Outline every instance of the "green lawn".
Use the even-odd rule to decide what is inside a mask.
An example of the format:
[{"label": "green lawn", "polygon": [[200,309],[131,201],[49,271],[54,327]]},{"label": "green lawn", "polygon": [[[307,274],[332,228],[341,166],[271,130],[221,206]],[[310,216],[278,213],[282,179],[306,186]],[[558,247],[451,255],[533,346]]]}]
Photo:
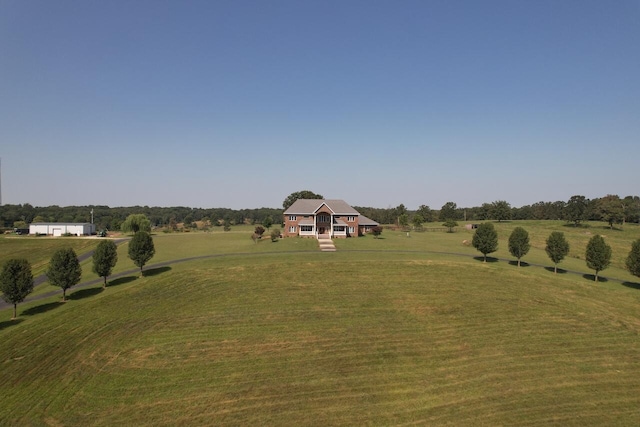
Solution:
[{"label": "green lawn", "polygon": [[57,238],[25,236],[0,236],[0,265],[10,258],[26,258],[31,264],[33,274],[36,276],[44,273],[48,265],[49,261],[55,250],[65,247],[70,247],[74,249],[78,255],[93,250],[99,242],[94,238],[57,237]]},{"label": "green lawn", "polygon": [[[517,268],[505,261],[481,263],[474,249],[461,244],[472,233],[395,233],[385,230],[381,239],[365,238],[336,241],[336,253],[319,253],[315,240],[294,238],[254,244],[245,232],[156,235],[157,256],[151,263],[190,256],[232,254],[175,264],[138,279],[136,275],[114,280],[104,292],[98,287],[72,290],[67,304],[55,298],[18,305],[19,320],[10,321],[11,310],[0,311],[0,355],[1,425],[479,425],[638,425],[640,421],[640,285],[610,280],[596,284],[578,274],[556,274],[535,266]],[[537,257],[547,266],[533,234],[546,236],[553,224],[525,224],[534,241],[530,263]],[[621,250],[635,238],[630,230],[628,236],[606,236]],[[496,224],[504,251],[509,228],[523,223]],[[582,260],[570,258],[579,271],[588,272]],[[568,236],[568,240],[578,245],[579,234]],[[616,277],[625,271],[611,267]]]}]

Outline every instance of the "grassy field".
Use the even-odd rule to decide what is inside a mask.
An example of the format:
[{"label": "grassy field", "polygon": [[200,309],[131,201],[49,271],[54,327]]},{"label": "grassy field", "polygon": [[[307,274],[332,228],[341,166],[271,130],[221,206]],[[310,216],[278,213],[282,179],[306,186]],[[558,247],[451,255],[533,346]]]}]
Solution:
[{"label": "grassy field", "polygon": [[[153,269],[143,278],[136,274],[113,280],[104,292],[98,286],[72,291],[66,304],[54,298],[19,305],[20,319],[10,321],[10,310],[0,311],[1,425],[249,425],[448,425],[638,425],[640,421],[640,285],[617,264],[603,274],[615,279],[596,284],[579,274],[557,274],[536,266],[518,268],[505,261],[483,263],[474,258],[479,253],[461,243],[472,233],[398,233],[385,230],[381,240],[369,237],[336,241],[336,253],[319,253],[315,240],[292,239],[254,244],[244,230],[229,233],[158,235],[155,240],[158,255],[150,262],[207,255],[212,257]],[[529,230],[534,247],[524,261],[549,265],[543,250],[545,237],[558,226],[572,243],[572,255],[560,267],[587,273],[579,243],[591,233],[605,234],[615,256],[625,256],[639,228],[627,227],[617,234],[595,227],[572,230],[558,223],[496,223],[501,240],[498,257],[511,259],[505,249],[509,231],[518,224]],[[119,271],[126,271],[126,246],[121,246]]]}]

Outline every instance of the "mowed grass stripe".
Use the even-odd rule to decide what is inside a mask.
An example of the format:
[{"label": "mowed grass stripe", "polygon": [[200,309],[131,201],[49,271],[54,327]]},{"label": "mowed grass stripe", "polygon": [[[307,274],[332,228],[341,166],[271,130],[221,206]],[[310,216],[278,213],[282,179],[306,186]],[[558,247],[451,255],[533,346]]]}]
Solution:
[{"label": "mowed grass stripe", "polygon": [[[42,423],[43,418],[64,424],[174,424],[180,420],[193,424],[375,424],[382,425],[421,422],[436,424],[528,424],[578,421],[594,424],[638,420],[633,411],[639,402],[637,314],[632,305],[638,294],[633,290],[594,286],[579,279],[572,281],[496,265],[482,265],[474,261],[423,265],[414,259],[384,255],[355,265],[350,254],[302,262],[304,255],[273,257],[249,263],[231,259],[214,259],[177,266],[156,276],[135,280],[82,300],[70,302],[0,332],[10,347],[0,350],[2,360],[13,368],[2,373],[2,388],[11,387],[10,414],[0,410],[0,423]],[[30,351],[43,333],[47,335],[48,347]],[[25,402],[50,397],[29,412]],[[18,353],[27,354],[23,359],[13,360]]]}]

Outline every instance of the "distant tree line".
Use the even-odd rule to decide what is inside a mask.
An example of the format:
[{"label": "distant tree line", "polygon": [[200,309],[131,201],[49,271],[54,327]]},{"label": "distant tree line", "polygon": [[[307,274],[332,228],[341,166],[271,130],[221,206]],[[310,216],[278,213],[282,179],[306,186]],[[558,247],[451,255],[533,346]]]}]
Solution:
[{"label": "distant tree line", "polygon": [[[363,215],[381,224],[395,224],[400,226],[412,224],[417,227],[433,222],[459,221],[506,220],[564,220],[577,226],[584,221],[606,221],[612,228],[615,224],[640,223],[640,196],[627,196],[622,198],[617,195],[607,195],[601,198],[589,199],[583,196],[577,195],[566,201],[546,202],[542,201],[520,207],[513,207],[506,201],[500,200],[474,207],[458,207],[455,202],[447,202],[439,209],[433,209],[427,205],[420,205],[417,210],[410,211],[402,204],[396,207],[381,208],[353,206]],[[26,228],[31,222],[91,222],[91,210],[97,229],[119,230],[127,217],[132,214],[144,214],[149,220],[152,227],[173,227],[180,223],[189,226],[198,221],[204,221],[214,226],[227,226],[241,224],[281,224],[283,209],[271,208],[243,209],[239,210],[225,208],[154,207],[144,206],[122,207],[94,206],[59,206],[35,207],[28,204],[0,206],[0,226],[6,228]],[[294,193],[285,200],[283,206],[292,203],[299,196],[318,195],[308,191]]]},{"label": "distant tree line", "polygon": [[577,195],[572,197],[567,201],[545,202],[541,201],[533,204],[520,207],[513,207],[506,201],[501,200],[475,207],[459,208],[455,202],[447,202],[439,210],[435,210],[426,205],[422,205],[415,211],[407,211],[403,204],[396,207],[381,208],[355,207],[360,213],[382,224],[399,224],[405,220],[404,215],[409,223],[420,224],[432,222],[463,221],[468,222],[490,220],[500,221],[507,220],[564,220],[577,226],[584,221],[605,221],[612,228],[614,224],[635,223],[640,223],[640,196],[629,196],[622,198],[617,195],[607,195],[601,198],[589,199],[583,196]]},{"label": "distant tree line", "polygon": [[152,227],[172,226],[178,224],[185,224],[190,225],[198,221],[204,221],[214,226],[222,226],[226,223],[231,225],[242,224],[260,224],[268,218],[279,223],[282,218],[282,209],[264,208],[235,210],[227,208],[216,208],[162,207],[137,206],[127,207],[89,206],[61,206],[35,207],[27,203],[18,205],[6,205],[0,206],[0,227],[11,228],[22,225],[16,228],[27,228],[29,224],[36,222],[50,222],[83,223],[91,221],[92,211],[95,225],[97,229],[120,230],[123,223],[130,214],[143,214],[148,218]]}]

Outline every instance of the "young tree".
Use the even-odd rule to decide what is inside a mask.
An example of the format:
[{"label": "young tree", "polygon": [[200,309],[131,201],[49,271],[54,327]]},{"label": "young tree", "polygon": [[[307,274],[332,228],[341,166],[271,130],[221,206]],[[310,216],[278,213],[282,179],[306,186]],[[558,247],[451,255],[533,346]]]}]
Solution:
[{"label": "young tree", "polygon": [[106,288],[107,282],[107,277],[111,275],[112,271],[116,264],[118,259],[117,250],[117,245],[111,240],[103,240],[98,245],[93,254],[93,264],[92,271],[104,278],[103,289]]},{"label": "young tree", "polygon": [[63,292],[62,301],[66,301],[66,290],[79,283],[82,272],[78,259],[75,252],[72,248],[63,248],[55,252],[50,260],[49,267],[46,274],[51,284],[61,288]]},{"label": "young tree", "polygon": [[262,225],[267,229],[271,229],[269,228],[273,225],[273,221],[271,216],[268,216],[262,221]]},{"label": "young tree", "polygon": [[140,231],[134,235],[129,243],[128,254],[129,258],[133,261],[136,266],[140,267],[141,275],[143,274],[143,266],[155,255],[155,249],[152,237],[148,232]]},{"label": "young tree", "polygon": [[482,253],[484,256],[483,262],[486,262],[486,258],[487,254],[495,252],[498,247],[498,235],[492,223],[487,222],[479,225],[474,234],[472,241],[472,246]]},{"label": "young tree", "polygon": [[424,221],[423,217],[419,214],[415,214],[412,219],[412,222],[415,229],[421,229]]},{"label": "young tree", "polygon": [[398,220],[398,224],[402,229],[406,229],[408,227],[409,223],[408,215],[405,213],[403,213],[399,215]]},{"label": "young tree", "polygon": [[546,241],[546,245],[545,250],[547,254],[554,264],[554,273],[557,273],[557,264],[563,260],[565,256],[569,253],[569,245],[564,236],[564,233],[555,231],[550,234]]},{"label": "young tree", "polygon": [[508,244],[511,255],[517,258],[518,262],[518,268],[521,264],[521,258],[527,254],[530,248],[529,236],[527,231],[521,227],[516,227],[510,235]]},{"label": "young tree", "polygon": [[629,272],[635,276],[640,277],[640,239],[633,242],[631,250],[626,260],[626,266]]},{"label": "young tree", "polygon": [[382,233],[383,229],[382,227],[378,225],[371,228],[370,231],[374,236],[375,239],[376,237],[376,240],[381,233]]},{"label": "young tree", "polygon": [[278,229],[273,229],[275,230],[271,231],[270,237],[272,242],[277,242],[281,235],[281,231]]},{"label": "young tree", "polygon": [[588,268],[595,270],[595,276],[594,280],[598,282],[598,273],[609,266],[611,259],[611,248],[600,235],[594,235],[590,240],[587,245],[585,257]]},{"label": "young tree", "polygon": [[149,233],[151,232],[151,223],[149,219],[143,214],[130,214],[120,226],[122,232],[128,233],[133,232],[134,234],[140,231],[143,231]]},{"label": "young tree", "polygon": [[32,292],[34,284],[30,263],[25,259],[10,259],[5,264],[0,275],[0,289],[3,293],[2,297],[5,302],[13,304],[14,309],[13,314],[13,319],[17,318],[17,304],[23,301],[28,294]]},{"label": "young tree", "polygon": [[266,231],[264,227],[260,226],[256,226],[254,231],[255,233],[256,234],[261,237],[264,233]]},{"label": "young tree", "polygon": [[443,226],[448,228],[448,233],[453,233],[453,228],[457,226],[458,226],[458,224],[455,220],[451,219],[447,219],[443,225]]}]

